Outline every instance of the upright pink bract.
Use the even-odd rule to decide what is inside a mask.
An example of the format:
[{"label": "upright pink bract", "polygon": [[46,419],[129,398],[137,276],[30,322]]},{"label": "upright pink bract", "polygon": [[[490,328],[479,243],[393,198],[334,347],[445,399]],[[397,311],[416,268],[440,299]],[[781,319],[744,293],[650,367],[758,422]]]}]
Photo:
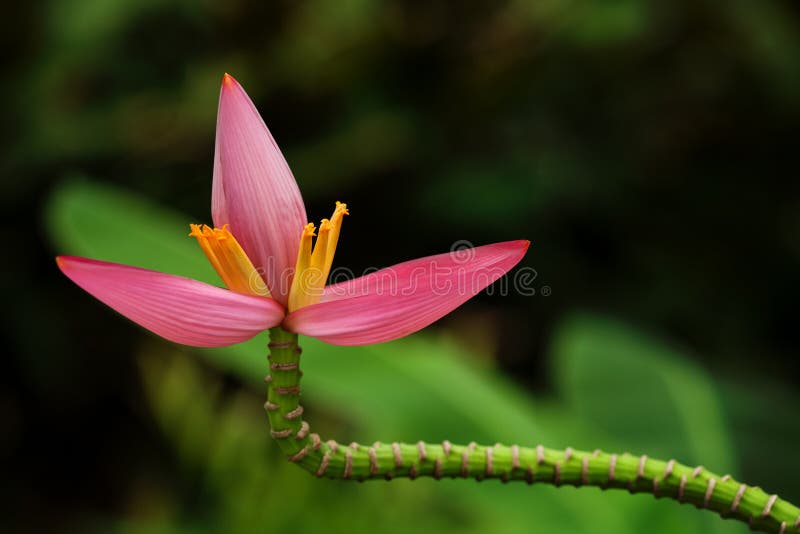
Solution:
[{"label": "upright pink bract", "polygon": [[238,82],[226,74],[223,80],[218,107],[215,160],[212,193],[212,218],[217,228],[229,223],[232,231],[253,263],[260,271],[274,298],[286,306],[291,278],[287,278],[296,261],[301,232],[307,221],[303,200],[296,182],[282,154],[254,105]]}]

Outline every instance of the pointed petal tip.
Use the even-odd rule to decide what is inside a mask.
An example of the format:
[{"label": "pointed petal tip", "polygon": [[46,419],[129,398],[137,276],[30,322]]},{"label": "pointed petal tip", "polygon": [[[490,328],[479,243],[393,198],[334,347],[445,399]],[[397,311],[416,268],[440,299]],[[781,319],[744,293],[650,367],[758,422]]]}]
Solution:
[{"label": "pointed petal tip", "polygon": [[531,241],[523,239],[524,240],[515,240],[499,243],[496,244],[505,248],[510,251],[520,251],[524,255],[527,251],[531,245]]},{"label": "pointed petal tip", "polygon": [[57,266],[63,271],[67,267],[68,267],[72,264],[74,264],[76,260],[80,261],[81,260],[92,261],[85,258],[80,257],[65,255],[58,255],[55,259]]},{"label": "pointed petal tip", "polygon": [[238,83],[233,76],[232,76],[226,72],[226,73],[223,74],[222,83],[222,87],[225,88],[230,88],[234,87]]},{"label": "pointed petal tip", "polygon": [[80,256],[60,255],[56,257],[56,262],[59,267],[63,269],[67,267],[72,267],[83,264],[92,265],[103,264],[108,263],[102,261],[84,257]]}]

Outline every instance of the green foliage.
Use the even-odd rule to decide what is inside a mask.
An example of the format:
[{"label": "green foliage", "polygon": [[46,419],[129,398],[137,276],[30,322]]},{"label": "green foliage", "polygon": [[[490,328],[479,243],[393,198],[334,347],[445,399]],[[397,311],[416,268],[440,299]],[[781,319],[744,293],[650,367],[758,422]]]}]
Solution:
[{"label": "green foliage", "polygon": [[62,247],[65,254],[77,254],[125,264],[129,264],[193,278],[210,283],[216,283],[216,274],[194,241],[188,237],[190,219],[167,209],[161,208],[134,195],[113,186],[84,182],[76,177],[54,191],[51,204],[45,213],[52,238]]},{"label": "green foliage", "polygon": [[[341,441],[443,440],[519,443],[592,448],[596,446],[705,461],[716,470],[733,469],[735,464],[715,388],[709,377],[676,351],[619,324],[589,315],[567,321],[554,342],[553,359],[559,386],[557,401],[535,398],[449,338],[422,333],[400,341],[367,347],[342,348],[303,338],[304,397],[309,420],[318,432]],[[262,527],[354,531],[380,523],[385,531],[460,529],[469,532],[529,532],[532,524],[541,532],[733,532],[737,527],[677,505],[613,492],[602,494],[595,490],[432,480],[373,482],[364,485],[316,480],[282,460],[269,438],[257,385],[266,370],[266,340],[261,335],[247,343],[223,349],[184,351],[156,341],[146,343],[140,354],[143,386],[151,413],[174,448],[185,476],[202,487],[203,512],[199,517],[192,506],[170,511],[157,520],[171,528],[210,530],[223,526],[245,531]],[[60,251],[153,267],[214,282],[201,254],[184,232],[187,219],[126,192],[84,181],[65,183],[53,197],[48,212],[47,226]],[[223,395],[220,371],[239,378],[245,386]],[[124,523],[123,531],[156,525]],[[192,355],[199,355],[212,367],[205,369]]]},{"label": "green foliage", "polygon": [[667,347],[625,325],[593,316],[577,316],[563,325],[554,342],[556,373],[566,403],[572,412],[593,423],[608,435],[599,446],[616,447],[625,446],[616,436],[631,438],[643,448],[638,453],[646,452],[652,456],[681,458],[684,463],[695,464],[706,462],[708,468],[718,472],[734,472],[736,468],[733,452],[718,393],[711,378],[677,349]]}]

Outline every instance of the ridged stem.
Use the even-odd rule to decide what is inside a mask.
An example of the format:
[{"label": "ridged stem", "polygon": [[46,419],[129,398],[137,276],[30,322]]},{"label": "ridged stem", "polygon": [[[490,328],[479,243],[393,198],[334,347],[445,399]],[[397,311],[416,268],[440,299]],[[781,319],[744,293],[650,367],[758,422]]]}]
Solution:
[{"label": "ridged stem", "polygon": [[760,489],[736,481],[729,475],[720,476],[700,466],[690,467],[672,460],[664,461],[627,453],[617,454],[599,451],[555,450],[539,446],[455,444],[445,441],[441,443],[385,443],[341,445],[332,440],[323,442],[302,419],[303,410],[300,404],[300,351],[296,335],[278,328],[270,329],[270,374],[265,378],[268,385],[268,399],[265,405],[274,438],[287,458],[318,477],[360,481],[376,479],[389,480],[396,477],[469,478],[480,480],[495,478],[504,482],[515,481],[563,485],[624,489],[632,493],[649,493],[658,498],[667,498],[719,513],[723,517],[747,522],[755,531],[783,534],[800,532],[800,508]]}]

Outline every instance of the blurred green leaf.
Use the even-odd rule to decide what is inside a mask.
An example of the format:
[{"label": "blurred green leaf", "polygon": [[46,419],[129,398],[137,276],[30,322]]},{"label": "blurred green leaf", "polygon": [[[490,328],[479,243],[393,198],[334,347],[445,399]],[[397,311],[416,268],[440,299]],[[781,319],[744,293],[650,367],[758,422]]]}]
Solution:
[{"label": "blurred green leaf", "polygon": [[554,360],[558,382],[571,411],[594,423],[615,439],[610,444],[618,446],[620,437],[634,443],[650,454],[664,457],[673,456],[685,463],[705,462],[708,468],[717,471],[728,472],[736,468],[719,396],[711,378],[681,353],[618,322],[597,316],[576,316],[563,325],[554,342]]},{"label": "blurred green leaf", "polygon": [[190,218],[153,203],[134,194],[109,185],[87,182],[79,178],[74,178],[62,183],[52,194],[45,213],[47,227],[59,253],[85,256],[106,261],[118,262],[188,277],[219,285],[219,279],[193,238],[188,237]]},{"label": "blurred green leaf", "polygon": [[[718,393],[711,378],[680,352],[611,319],[589,315],[578,315],[565,322],[556,335],[553,357],[557,381],[569,411],[582,420],[591,422],[590,431],[582,438],[608,450],[628,449],[637,454],[646,453],[652,457],[675,458],[686,464],[701,464],[718,473],[737,473],[731,442]],[[697,521],[704,521],[703,532],[730,532],[731,526],[721,523],[716,517],[704,516]]]},{"label": "blurred green leaf", "polygon": [[800,458],[796,453],[796,445],[800,440],[800,429],[787,414],[797,413],[800,408],[800,396],[796,388],[782,386],[774,382],[751,376],[736,376],[720,384],[726,412],[730,415],[736,436],[737,451],[741,459],[745,481],[756,481],[768,491],[780,491],[781,497],[793,502],[800,500],[800,480],[796,477],[786,477],[786,473],[800,473]]}]

